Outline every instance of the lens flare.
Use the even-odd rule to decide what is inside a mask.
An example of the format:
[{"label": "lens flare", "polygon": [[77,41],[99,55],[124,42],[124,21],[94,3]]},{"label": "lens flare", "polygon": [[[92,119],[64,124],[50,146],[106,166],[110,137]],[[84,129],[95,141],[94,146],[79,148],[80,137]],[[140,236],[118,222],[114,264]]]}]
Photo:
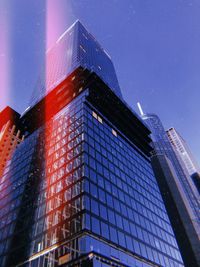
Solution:
[{"label": "lens flare", "polygon": [[10,98],[10,76],[9,78],[10,70],[10,43],[9,32],[10,25],[9,20],[8,5],[5,1],[1,1],[0,4],[0,19],[1,31],[0,52],[0,109],[4,108],[8,103]]},{"label": "lens flare", "polygon": [[[62,60],[62,56],[66,53],[64,46],[59,46],[59,49],[54,47],[57,46],[56,41],[65,29],[65,26],[67,22],[67,16],[65,11],[64,13],[63,7],[59,1],[47,1],[46,12],[46,47],[46,51],[45,72],[45,93],[46,95],[50,89],[51,91],[58,81],[56,76],[53,70],[55,70],[54,65],[61,60]],[[49,114],[53,114],[52,111],[52,106],[49,101],[45,98],[43,109],[44,107],[44,120],[46,125],[45,128],[44,138],[45,140],[45,171],[46,175],[45,177],[47,185],[48,185],[46,191],[47,197],[47,201],[46,205],[49,212],[46,218],[47,236],[47,242],[51,243],[48,245],[53,245],[61,241],[61,234],[59,229],[52,230],[52,227],[56,222],[61,213],[61,206],[59,202],[63,200],[58,199],[58,195],[54,190],[54,186],[52,186],[52,178],[56,173],[52,174],[49,170],[57,163],[51,161],[51,152],[50,139],[52,142],[53,136],[52,138],[53,128],[53,123],[49,122]],[[48,201],[48,196],[53,196],[53,200]],[[58,203],[58,208],[57,208],[55,203]],[[54,206],[50,203],[54,203]]]}]

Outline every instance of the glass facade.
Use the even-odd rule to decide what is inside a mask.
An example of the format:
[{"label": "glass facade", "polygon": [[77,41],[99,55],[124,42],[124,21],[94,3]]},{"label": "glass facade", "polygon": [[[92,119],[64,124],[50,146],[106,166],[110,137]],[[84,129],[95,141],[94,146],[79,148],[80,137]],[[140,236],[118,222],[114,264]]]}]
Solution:
[{"label": "glass facade", "polygon": [[[88,168],[86,176],[84,192],[86,193],[85,199],[86,203],[86,228],[96,234],[114,243],[118,246],[126,249],[163,266],[178,266],[181,260],[177,246],[159,190],[148,159],[138,151],[123,138],[119,132],[116,137],[112,131],[112,124],[102,117],[102,123],[92,114],[91,109],[87,108],[87,136],[85,148],[87,152],[85,159],[85,163],[87,162]],[[135,263],[134,259],[130,260],[126,255],[122,256],[119,252],[115,252],[115,256],[125,263],[133,267]],[[88,242],[97,249],[101,247],[96,240]],[[110,249],[104,248],[105,253]],[[115,129],[116,133],[119,130]]]},{"label": "glass facade", "polygon": [[[95,266],[146,267],[183,267],[183,263],[171,225],[150,162],[150,132],[137,116],[128,107],[119,96],[120,92],[117,88],[117,81],[112,63],[109,57],[90,34],[86,32],[82,25],[78,22],[58,40],[56,45],[65,47],[67,40],[76,53],[70,54],[80,56],[82,66],[86,68],[89,73],[84,70],[79,74],[69,76],[66,87],[52,89],[54,93],[51,98],[45,97],[46,102],[58,109],[51,110],[37,102],[46,94],[39,85],[32,104],[36,104],[21,117],[19,125],[25,134],[25,141],[20,144],[7,164],[0,182],[0,266],[47,267],[67,266],[86,267]],[[53,76],[48,79],[47,94],[59,81],[61,71],[68,76],[68,69],[59,68],[59,64],[51,64]],[[67,63],[63,54],[63,66],[73,60],[74,68],[81,63],[70,55]],[[52,58],[59,61],[60,53],[58,48],[52,48]],[[74,83],[72,89],[72,80],[82,80]],[[45,120],[47,113],[49,117]]]},{"label": "glass facade", "polygon": [[154,114],[145,114],[142,118],[148,126],[152,133],[151,135],[153,142],[152,144],[156,153],[160,153],[166,155],[172,163],[183,190],[187,198],[187,200],[193,213],[193,220],[194,220],[198,230],[199,232],[200,226],[200,217],[199,208],[200,210],[199,203],[199,197],[195,187],[190,177],[187,172],[184,172],[184,167],[182,166],[182,162],[178,158],[173,148],[161,122],[158,116]]},{"label": "glass facade", "polygon": [[186,142],[177,131],[175,128],[171,128],[166,131],[166,132],[174,150],[179,156],[181,161],[183,162],[183,164],[190,176],[194,173],[198,172],[199,171],[199,167],[193,155],[192,154],[190,149]]},{"label": "glass facade", "polygon": [[[0,249],[2,266],[16,266],[20,261],[25,263],[20,266],[57,266],[57,260],[67,253],[71,261],[84,253],[93,252],[117,261],[126,266],[183,266],[181,258],[173,232],[148,158],[133,145],[129,143],[125,136],[117,129],[85,99],[89,91],[86,91],[52,118],[46,125],[38,129],[21,144],[8,164],[1,181],[1,210],[0,217],[1,237]],[[94,266],[107,266],[99,260],[94,259]]]},{"label": "glass facade", "polygon": [[122,97],[121,91],[118,82],[114,67],[110,57],[107,53],[96,40],[84,27],[78,20],[58,39],[55,46],[54,46],[46,52],[46,67],[42,71],[39,79],[33,92],[30,102],[30,106],[34,105],[59,84],[78,67],[82,67],[87,69],[92,72],[95,72],[109,87],[112,90],[120,97]]},{"label": "glass facade", "polygon": [[157,115],[153,114],[145,114],[141,116],[152,132],[151,136],[153,141],[154,153],[152,157],[152,164],[164,199],[170,219],[172,223],[184,262],[186,267],[194,266],[195,267],[200,265],[200,256],[199,252],[200,240],[200,201],[198,191],[183,163],[180,157],[173,148],[161,122]]}]

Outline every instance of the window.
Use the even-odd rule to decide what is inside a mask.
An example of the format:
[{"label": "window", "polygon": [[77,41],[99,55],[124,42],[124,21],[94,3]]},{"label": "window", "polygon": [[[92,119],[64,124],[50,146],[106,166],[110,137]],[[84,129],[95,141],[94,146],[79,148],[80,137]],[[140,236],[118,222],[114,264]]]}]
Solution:
[{"label": "window", "polygon": [[98,120],[102,125],[103,122],[101,117],[99,116],[98,115]]},{"label": "window", "polygon": [[93,217],[92,218],[92,231],[95,232],[95,233],[100,235],[100,221],[97,219]]},{"label": "window", "polygon": [[117,133],[113,128],[112,130],[112,134],[117,137]]},{"label": "window", "polygon": [[85,54],[86,52],[86,51],[82,45],[80,45],[80,47]]},{"label": "window", "polygon": [[98,115],[97,114],[97,113],[93,111],[92,114],[95,119],[97,119],[102,125],[103,122],[102,118]]},{"label": "window", "polygon": [[93,117],[97,119],[98,117],[97,113],[96,113],[93,111],[92,113]]}]

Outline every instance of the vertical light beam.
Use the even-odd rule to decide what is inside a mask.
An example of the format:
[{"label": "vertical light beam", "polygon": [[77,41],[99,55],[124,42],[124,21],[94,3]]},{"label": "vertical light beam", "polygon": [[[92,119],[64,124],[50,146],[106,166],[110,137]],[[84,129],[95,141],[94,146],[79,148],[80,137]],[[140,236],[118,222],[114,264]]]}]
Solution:
[{"label": "vertical light beam", "polygon": [[9,7],[7,2],[5,1],[0,1],[0,19],[1,31],[0,52],[0,109],[4,108],[8,104],[10,97],[10,74],[11,76],[10,69],[11,71],[10,64],[10,45],[9,30],[10,26],[9,19]]},{"label": "vertical light beam", "polygon": [[143,110],[142,109],[141,105],[138,101],[137,104],[137,105],[140,112],[140,115],[143,116],[144,114]]}]

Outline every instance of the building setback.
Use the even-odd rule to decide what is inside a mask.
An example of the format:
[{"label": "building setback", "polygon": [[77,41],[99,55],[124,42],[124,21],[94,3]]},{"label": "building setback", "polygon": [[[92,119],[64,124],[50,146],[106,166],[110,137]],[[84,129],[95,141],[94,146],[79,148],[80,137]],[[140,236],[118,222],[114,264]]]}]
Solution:
[{"label": "building setback", "polygon": [[[170,221],[150,162],[151,140],[149,136],[150,132],[138,116],[123,101],[112,62],[109,56],[80,22],[76,22],[57,42],[54,48],[47,53],[47,57],[58,59],[53,61],[50,77],[55,81],[51,83],[48,78],[45,84],[38,84],[37,92],[33,94],[29,107],[20,119],[19,127],[25,135],[25,139],[16,150],[12,158],[8,163],[8,169],[2,174],[3,181],[0,185],[0,257],[1,267],[24,266],[22,267],[57,266],[82,266],[159,267],[180,267],[184,266]],[[74,63],[66,68],[69,62]],[[63,54],[59,58],[61,50]]]}]

